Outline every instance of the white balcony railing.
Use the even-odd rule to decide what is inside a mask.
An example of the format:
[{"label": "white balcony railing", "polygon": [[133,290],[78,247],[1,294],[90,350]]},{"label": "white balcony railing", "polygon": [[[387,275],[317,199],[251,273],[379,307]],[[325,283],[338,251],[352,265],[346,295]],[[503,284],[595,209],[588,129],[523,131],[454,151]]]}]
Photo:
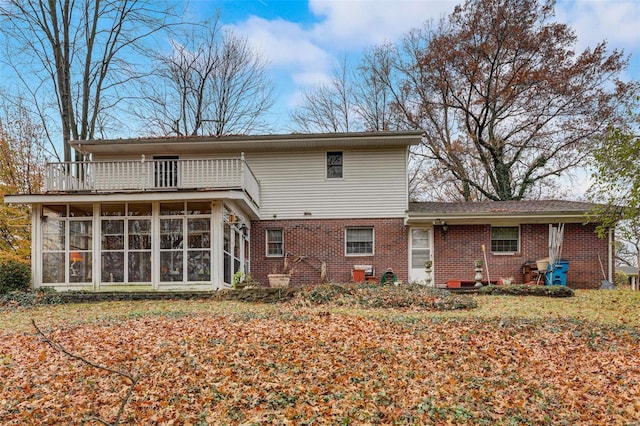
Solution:
[{"label": "white balcony railing", "polygon": [[45,192],[104,192],[127,191],[154,191],[172,189],[243,189],[255,203],[259,203],[260,189],[258,181],[242,157],[241,158],[203,159],[192,160],[172,159],[128,161],[97,161],[48,163],[45,168]]}]

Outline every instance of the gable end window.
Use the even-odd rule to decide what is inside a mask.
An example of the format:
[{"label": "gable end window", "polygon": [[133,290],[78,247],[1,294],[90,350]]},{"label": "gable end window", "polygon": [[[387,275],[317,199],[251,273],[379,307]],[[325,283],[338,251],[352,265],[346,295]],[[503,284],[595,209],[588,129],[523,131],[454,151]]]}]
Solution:
[{"label": "gable end window", "polygon": [[519,247],[520,231],[518,226],[513,227],[491,227],[491,251],[494,253],[515,253],[519,252]]},{"label": "gable end window", "polygon": [[271,257],[282,257],[284,254],[283,231],[282,229],[266,229],[266,256]]},{"label": "gable end window", "polygon": [[359,227],[357,228],[346,228],[345,239],[345,251],[346,255],[374,255],[374,232],[373,227]]},{"label": "gable end window", "polygon": [[327,178],[343,178],[343,153],[339,151],[335,151],[333,152],[327,152],[326,163],[327,166],[326,175]]}]

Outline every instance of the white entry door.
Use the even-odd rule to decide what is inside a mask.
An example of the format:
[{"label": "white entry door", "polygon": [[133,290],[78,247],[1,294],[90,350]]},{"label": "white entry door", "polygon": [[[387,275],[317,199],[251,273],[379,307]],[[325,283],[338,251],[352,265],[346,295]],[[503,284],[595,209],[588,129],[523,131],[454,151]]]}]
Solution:
[{"label": "white entry door", "polygon": [[[409,281],[424,283],[426,278],[425,261],[432,260],[432,228],[410,228],[410,262]],[[433,285],[433,280],[430,284]]]}]

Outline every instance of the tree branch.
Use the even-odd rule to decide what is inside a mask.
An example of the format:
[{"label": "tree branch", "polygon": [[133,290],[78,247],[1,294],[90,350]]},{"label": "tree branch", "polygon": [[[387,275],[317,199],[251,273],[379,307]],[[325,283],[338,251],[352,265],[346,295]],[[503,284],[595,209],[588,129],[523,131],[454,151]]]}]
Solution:
[{"label": "tree branch", "polygon": [[37,325],[34,319],[31,320],[33,326],[37,333],[41,336],[43,340],[55,350],[64,354],[71,358],[82,362],[94,368],[110,372],[116,374],[129,380],[130,384],[127,393],[121,403],[116,417],[114,423],[109,423],[97,417],[91,417],[87,420],[94,420],[106,425],[113,426],[117,426],[120,422],[125,407],[131,397],[136,384],[137,384],[141,377],[141,375],[134,376],[127,372],[115,369],[95,363],[81,356],[68,351],[65,347],[47,337]]}]

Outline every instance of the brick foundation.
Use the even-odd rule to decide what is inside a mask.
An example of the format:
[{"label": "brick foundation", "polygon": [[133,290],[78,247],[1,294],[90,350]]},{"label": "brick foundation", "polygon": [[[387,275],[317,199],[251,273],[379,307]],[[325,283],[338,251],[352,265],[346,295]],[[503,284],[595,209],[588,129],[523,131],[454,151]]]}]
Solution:
[{"label": "brick foundation", "polygon": [[[513,284],[523,283],[523,263],[548,257],[548,246],[549,224],[524,224],[520,226],[521,238],[521,251],[513,255],[498,255],[490,253],[491,226],[487,225],[449,225],[447,234],[443,234],[440,227],[434,228],[434,272],[436,285],[444,287],[449,279],[472,280],[474,276],[474,260],[483,260],[482,243],[486,247],[491,281],[501,278],[513,277]],[[567,277],[567,285],[574,288],[598,288],[603,278],[598,259],[598,253],[607,272],[608,252],[608,240],[598,238],[595,232],[595,225],[565,224],[563,248],[561,258],[570,261]],[[483,265],[483,279],[487,279],[485,267]]]},{"label": "brick foundation", "polygon": [[[408,242],[407,230],[401,218],[395,219],[315,219],[293,220],[269,220],[252,222],[251,235],[251,276],[262,283],[268,283],[267,275],[282,268],[283,257],[267,257],[265,247],[266,229],[283,229],[285,252],[289,253],[288,260],[298,257],[305,259],[293,266],[295,270],[292,276],[290,285],[315,284],[320,282],[320,264],[326,263],[328,281],[341,283],[350,282],[353,265],[373,265],[378,283],[387,268],[393,268],[398,280],[408,281]],[[367,226],[374,228],[374,256],[345,256],[345,227]]]}]

